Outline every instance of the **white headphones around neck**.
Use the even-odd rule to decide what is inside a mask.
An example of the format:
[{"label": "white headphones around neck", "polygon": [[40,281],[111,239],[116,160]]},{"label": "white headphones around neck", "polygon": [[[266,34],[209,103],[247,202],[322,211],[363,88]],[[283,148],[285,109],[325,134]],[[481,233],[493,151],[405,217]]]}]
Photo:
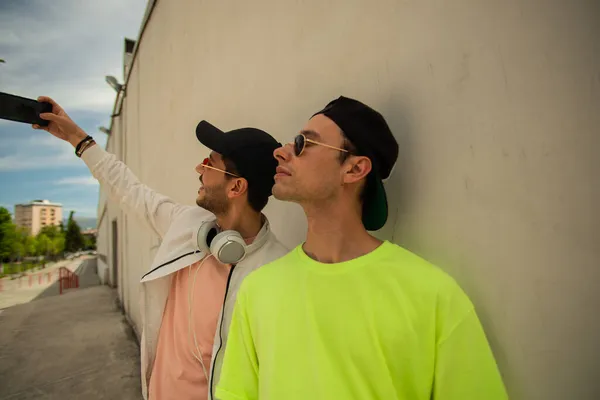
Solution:
[{"label": "white headphones around neck", "polygon": [[206,254],[212,254],[217,260],[223,264],[236,264],[242,261],[248,255],[262,247],[268,240],[270,236],[267,232],[269,231],[269,222],[263,215],[263,225],[258,235],[251,244],[247,245],[241,234],[233,230],[228,230],[222,231],[218,225],[216,219],[207,220],[203,222],[197,232],[196,242],[198,249],[202,251]]},{"label": "white headphones around neck", "polygon": [[223,264],[237,264],[245,257],[247,247],[245,241],[237,231],[231,230],[221,231],[215,220],[209,220],[203,222],[198,231],[197,240],[198,249],[208,254],[212,254],[217,260]]}]

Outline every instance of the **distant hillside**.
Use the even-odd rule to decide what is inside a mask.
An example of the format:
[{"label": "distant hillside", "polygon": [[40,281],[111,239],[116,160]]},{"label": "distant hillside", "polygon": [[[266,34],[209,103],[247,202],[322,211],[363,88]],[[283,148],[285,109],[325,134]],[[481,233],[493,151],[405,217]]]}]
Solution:
[{"label": "distant hillside", "polygon": [[[87,229],[92,229],[96,228],[97,221],[96,217],[79,217],[75,214],[74,218],[82,230]],[[68,217],[63,220],[63,225],[66,227],[68,221]]]}]

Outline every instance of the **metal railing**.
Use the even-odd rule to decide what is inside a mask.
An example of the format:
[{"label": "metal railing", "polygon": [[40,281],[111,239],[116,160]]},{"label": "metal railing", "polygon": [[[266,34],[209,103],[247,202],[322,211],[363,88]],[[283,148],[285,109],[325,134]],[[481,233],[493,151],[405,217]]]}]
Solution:
[{"label": "metal railing", "polygon": [[77,274],[71,271],[65,267],[60,267],[59,272],[59,294],[63,294],[63,290],[68,289],[75,288],[79,288],[79,278]]}]

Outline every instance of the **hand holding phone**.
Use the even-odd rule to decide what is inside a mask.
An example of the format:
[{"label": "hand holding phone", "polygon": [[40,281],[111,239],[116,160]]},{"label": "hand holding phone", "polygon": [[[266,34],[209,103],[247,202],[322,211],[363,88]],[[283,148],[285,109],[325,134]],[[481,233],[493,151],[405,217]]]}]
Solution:
[{"label": "hand holding phone", "polygon": [[48,97],[42,96],[35,100],[0,92],[0,119],[4,119],[31,124],[34,129],[39,129],[47,131],[57,138],[67,141],[75,147],[87,135],[67,114],[54,100]]},{"label": "hand holding phone", "polygon": [[52,99],[45,96],[41,96],[36,99],[40,102],[49,103],[52,107],[51,112],[41,114],[40,117],[50,123],[46,126],[41,126],[37,124],[32,125],[34,129],[41,129],[50,133],[56,137],[69,142],[75,147],[82,140],[88,136],[69,116],[63,109],[63,108]]}]

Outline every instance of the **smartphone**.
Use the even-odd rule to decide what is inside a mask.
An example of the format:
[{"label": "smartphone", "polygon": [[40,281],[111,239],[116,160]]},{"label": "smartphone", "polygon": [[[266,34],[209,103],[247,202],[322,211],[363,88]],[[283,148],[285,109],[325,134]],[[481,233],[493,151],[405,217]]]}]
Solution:
[{"label": "smartphone", "polygon": [[52,104],[45,102],[39,102],[35,100],[18,96],[0,92],[0,119],[2,119],[31,124],[37,124],[41,126],[47,126],[49,122],[40,118],[39,114],[53,111],[52,110]]}]

